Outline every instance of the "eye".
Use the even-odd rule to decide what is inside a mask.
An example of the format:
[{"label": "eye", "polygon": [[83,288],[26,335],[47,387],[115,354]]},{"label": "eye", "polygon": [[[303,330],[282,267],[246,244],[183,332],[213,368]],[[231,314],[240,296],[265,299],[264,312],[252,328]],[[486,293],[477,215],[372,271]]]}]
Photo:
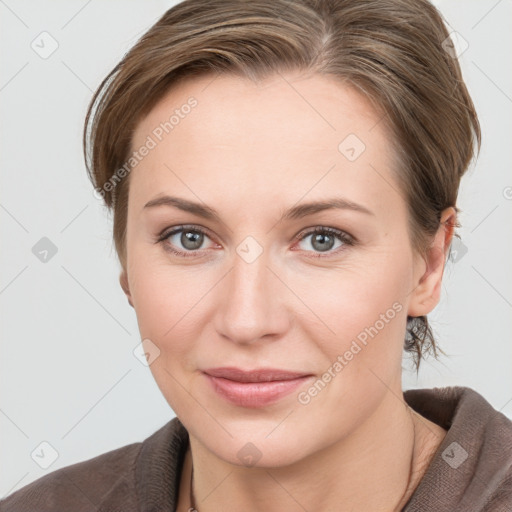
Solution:
[{"label": "eye", "polygon": [[[311,247],[316,254],[312,257],[326,257],[344,250],[345,246],[350,246],[355,245],[355,240],[348,234],[340,230],[323,226],[319,226],[307,232],[299,234],[296,238],[299,240],[299,244],[304,243],[301,249],[311,253]],[[320,253],[327,253],[325,256]]]},{"label": "eye", "polygon": [[158,238],[157,241],[163,244],[165,249],[176,255],[186,257],[197,256],[201,253],[200,249],[209,237],[204,230],[196,226],[181,226],[163,232]]}]

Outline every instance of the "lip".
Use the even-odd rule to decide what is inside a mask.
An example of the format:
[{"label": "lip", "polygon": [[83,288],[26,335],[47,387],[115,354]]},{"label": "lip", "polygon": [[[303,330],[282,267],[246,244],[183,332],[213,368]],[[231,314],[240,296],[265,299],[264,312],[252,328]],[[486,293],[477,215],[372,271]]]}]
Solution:
[{"label": "lip", "polygon": [[311,378],[313,374],[277,369],[266,369],[245,370],[231,367],[206,369],[203,372],[215,391],[222,397],[230,402],[243,407],[256,408],[274,403],[292,392],[307,380]]}]

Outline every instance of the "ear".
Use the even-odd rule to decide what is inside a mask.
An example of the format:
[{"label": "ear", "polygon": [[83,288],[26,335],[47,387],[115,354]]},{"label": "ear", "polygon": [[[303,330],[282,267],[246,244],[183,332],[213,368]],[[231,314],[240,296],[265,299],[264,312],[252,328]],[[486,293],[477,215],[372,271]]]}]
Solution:
[{"label": "ear", "polygon": [[127,274],[126,270],[122,270],[119,279],[120,284],[128,300],[129,304],[133,307],[133,304],[131,295],[128,282]]},{"label": "ear", "polygon": [[425,257],[418,257],[415,264],[415,276],[420,276],[414,280],[414,288],[411,294],[411,299],[409,304],[408,315],[412,317],[416,317],[426,315],[432,311],[439,302],[440,298],[443,273],[451,242],[453,237],[457,214],[453,206],[442,211],[439,228],[429,249]]}]

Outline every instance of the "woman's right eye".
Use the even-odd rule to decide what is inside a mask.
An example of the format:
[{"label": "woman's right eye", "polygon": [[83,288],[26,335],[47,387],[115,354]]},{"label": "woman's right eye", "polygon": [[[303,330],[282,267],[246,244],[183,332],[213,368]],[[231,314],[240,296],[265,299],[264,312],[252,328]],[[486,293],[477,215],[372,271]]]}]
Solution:
[{"label": "woman's right eye", "polygon": [[184,257],[192,257],[202,255],[201,247],[205,241],[205,239],[210,239],[209,238],[205,231],[197,227],[190,227],[182,226],[165,232],[159,237],[158,241],[163,244],[165,249],[176,255]]}]

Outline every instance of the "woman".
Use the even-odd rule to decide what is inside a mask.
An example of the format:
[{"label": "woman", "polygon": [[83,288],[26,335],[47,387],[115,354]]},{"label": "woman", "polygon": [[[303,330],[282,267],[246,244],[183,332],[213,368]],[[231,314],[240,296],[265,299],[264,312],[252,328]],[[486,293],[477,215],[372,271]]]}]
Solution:
[{"label": "woman", "polygon": [[426,318],[439,301],[444,267],[457,224],[457,187],[480,141],[479,123],[457,62],[446,49],[449,37],[437,10],[425,0],[291,1],[186,0],[169,10],[130,51],[103,82],[91,102],[84,133],[85,153],[95,191],[114,212],[114,238],[121,265],[120,283],[137,317],[146,357],[155,380],[177,417],[146,440],[59,470],[21,489],[2,502],[2,510],[201,511],[348,510],[381,511],[503,511],[512,509],[512,423],[472,389],[459,387],[401,392],[401,367],[404,344],[419,365],[424,353],[437,350]]}]

